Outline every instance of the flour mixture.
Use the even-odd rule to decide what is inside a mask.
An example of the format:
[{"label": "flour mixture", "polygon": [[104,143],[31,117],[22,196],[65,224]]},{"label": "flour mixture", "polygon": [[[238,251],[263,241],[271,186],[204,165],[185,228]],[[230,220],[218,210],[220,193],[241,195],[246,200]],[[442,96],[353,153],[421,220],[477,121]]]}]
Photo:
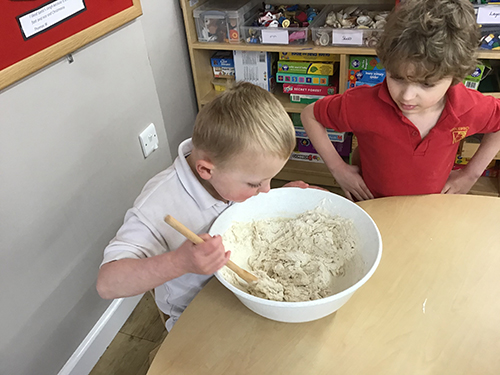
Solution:
[{"label": "flour mixture", "polygon": [[250,285],[240,279],[230,270],[223,271],[226,278],[234,285],[253,295],[271,300],[292,302],[314,300],[332,295],[335,278],[343,275],[345,265],[357,252],[357,235],[351,220],[331,215],[320,207],[291,218],[274,218],[245,223],[235,221],[222,237],[225,247],[235,253],[243,252],[249,254],[248,262],[249,270],[258,277],[259,281]]}]

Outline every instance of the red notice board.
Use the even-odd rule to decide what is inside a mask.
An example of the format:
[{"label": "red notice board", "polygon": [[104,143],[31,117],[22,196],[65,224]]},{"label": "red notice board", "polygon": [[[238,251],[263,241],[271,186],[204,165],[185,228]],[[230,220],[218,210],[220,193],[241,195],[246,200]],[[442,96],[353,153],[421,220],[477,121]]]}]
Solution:
[{"label": "red notice board", "polygon": [[139,16],[142,14],[140,0],[0,0],[0,90],[49,64]]}]

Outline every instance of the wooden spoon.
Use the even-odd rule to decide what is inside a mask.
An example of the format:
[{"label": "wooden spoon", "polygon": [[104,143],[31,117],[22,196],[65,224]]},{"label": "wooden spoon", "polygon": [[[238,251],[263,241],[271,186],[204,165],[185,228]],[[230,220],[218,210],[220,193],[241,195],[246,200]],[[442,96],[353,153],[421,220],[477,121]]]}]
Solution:
[{"label": "wooden spoon", "polygon": [[[169,225],[195,244],[199,244],[205,241],[170,215],[167,215],[164,220]],[[240,277],[248,283],[256,282],[258,279],[255,275],[241,268],[230,260],[225,265],[234,272]]]}]

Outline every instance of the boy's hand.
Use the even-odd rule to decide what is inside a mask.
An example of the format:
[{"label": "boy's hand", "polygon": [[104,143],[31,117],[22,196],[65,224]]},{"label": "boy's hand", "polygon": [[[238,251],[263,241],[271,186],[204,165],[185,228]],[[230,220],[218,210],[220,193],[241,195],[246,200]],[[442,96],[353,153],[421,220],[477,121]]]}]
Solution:
[{"label": "boy's hand", "polygon": [[317,186],[311,185],[303,181],[299,180],[295,181],[291,181],[282,186],[284,187],[296,187],[305,189],[307,188],[311,188],[321,190],[328,191],[328,190]]},{"label": "boy's hand", "polygon": [[226,252],[222,242],[222,237],[218,235],[213,237],[207,234],[203,234],[199,236],[206,241],[203,243],[195,244],[188,240],[183,243],[174,253],[176,254],[176,266],[178,267],[186,273],[192,273],[206,275],[211,275],[224,266],[230,258],[230,251]]},{"label": "boy's hand", "polygon": [[353,202],[355,198],[358,201],[373,199],[374,197],[366,185],[360,173],[360,168],[357,166],[345,164],[331,172],[333,176],[344,192],[347,198]]},{"label": "boy's hand", "polygon": [[466,168],[461,170],[453,170],[451,171],[447,181],[440,194],[464,194],[468,193],[477,180],[472,174],[466,173]]}]

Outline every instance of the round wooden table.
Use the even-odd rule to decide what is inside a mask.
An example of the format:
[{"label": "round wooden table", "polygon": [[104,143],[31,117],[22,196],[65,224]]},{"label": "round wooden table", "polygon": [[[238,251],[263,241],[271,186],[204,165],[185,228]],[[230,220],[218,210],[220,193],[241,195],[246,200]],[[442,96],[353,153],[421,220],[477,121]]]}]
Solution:
[{"label": "round wooden table", "polygon": [[371,216],[379,227],[383,241],[383,253],[381,263],[372,278],[354,294],[350,300],[334,314],[313,322],[292,324],[275,322],[259,316],[248,309],[214,277],[188,307],[162,345],[147,375],[253,374],[292,375],[341,374],[380,375],[433,374],[439,375],[474,374],[500,374],[500,198],[465,195],[432,195],[423,196],[382,198],[359,203]]}]

